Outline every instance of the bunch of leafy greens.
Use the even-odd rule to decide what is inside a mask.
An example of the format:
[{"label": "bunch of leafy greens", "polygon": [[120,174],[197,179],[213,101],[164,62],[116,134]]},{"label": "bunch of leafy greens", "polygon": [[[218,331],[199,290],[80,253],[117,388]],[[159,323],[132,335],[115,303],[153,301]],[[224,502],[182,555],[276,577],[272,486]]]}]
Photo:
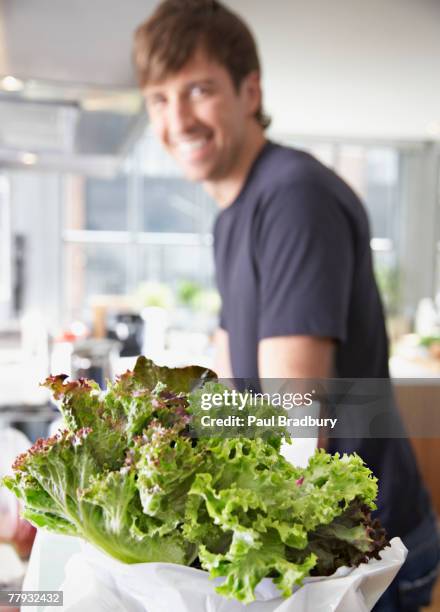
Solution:
[{"label": "bunch of leafy greens", "polygon": [[[275,429],[247,430],[225,436],[223,432],[211,432],[210,436],[194,437],[193,424],[199,422],[202,414],[202,394],[222,393],[226,390],[211,371],[195,367],[172,369],[157,366],[141,356],[132,372],[125,373],[103,393],[97,384],[88,380],[66,382],[64,375],[49,377],[45,383],[59,402],[67,429],[46,440],[38,440],[30,450],[15,460],[13,477],[6,477],[3,482],[25,503],[24,517],[37,526],[59,533],[80,536],[125,563],[164,562],[197,566],[225,579],[217,592],[246,603],[254,600],[254,589],[262,578],[271,577],[284,596],[289,596],[294,586],[310,575],[329,575],[342,565],[356,565],[373,557],[386,545],[385,533],[370,515],[377,492],[377,481],[358,456],[332,456],[318,450],[305,469],[295,468],[279,452],[284,431]],[[252,413],[260,418],[280,411],[261,401],[259,405],[245,406],[240,416]],[[220,406],[220,412],[231,411],[230,407]]]}]

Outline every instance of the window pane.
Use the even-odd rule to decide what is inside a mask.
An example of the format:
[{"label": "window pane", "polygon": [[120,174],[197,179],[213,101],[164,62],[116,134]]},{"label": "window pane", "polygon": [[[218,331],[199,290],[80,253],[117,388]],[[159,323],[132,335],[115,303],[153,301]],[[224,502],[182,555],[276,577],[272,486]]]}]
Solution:
[{"label": "window pane", "polygon": [[214,281],[214,271],[212,247],[203,245],[141,245],[139,249],[139,271],[141,279],[147,281],[162,281],[175,289],[182,280],[190,280],[205,286],[212,286]]},{"label": "window pane", "polygon": [[128,177],[124,174],[111,179],[107,179],[87,178],[85,182],[85,220],[84,229],[93,230],[127,230],[127,205]]},{"label": "window pane", "polygon": [[339,147],[338,160],[336,166],[336,170],[362,198],[367,208],[370,220],[372,237],[389,238],[397,242],[399,232],[397,224],[399,219],[398,215],[399,159],[398,152],[390,148],[367,148],[359,146],[345,145]]},{"label": "window pane", "polygon": [[68,316],[72,318],[76,318],[82,315],[90,302],[90,296],[108,294],[123,294],[127,292],[128,286],[128,245],[100,244],[67,244],[65,250],[66,290],[66,303],[69,311]]},{"label": "window pane", "polygon": [[126,231],[128,227],[128,184],[129,176],[122,174],[111,179],[107,179],[73,176],[68,177],[67,184],[65,218],[65,228],[69,230],[89,230]]},{"label": "window pane", "polygon": [[179,178],[162,178],[144,177],[142,194],[140,231],[153,232],[176,232],[195,233],[211,231],[215,212],[215,205],[202,190],[201,186],[191,183]]},{"label": "window pane", "polygon": [[398,213],[399,163],[398,151],[391,149],[370,149],[367,156],[367,181],[366,202],[370,214],[372,235],[378,237],[388,237],[397,242],[399,232],[398,225],[399,217]]},{"label": "window pane", "polygon": [[388,251],[373,251],[373,260],[375,276],[376,280],[387,315],[395,315],[399,312],[401,305],[401,276],[396,254],[393,250]]}]

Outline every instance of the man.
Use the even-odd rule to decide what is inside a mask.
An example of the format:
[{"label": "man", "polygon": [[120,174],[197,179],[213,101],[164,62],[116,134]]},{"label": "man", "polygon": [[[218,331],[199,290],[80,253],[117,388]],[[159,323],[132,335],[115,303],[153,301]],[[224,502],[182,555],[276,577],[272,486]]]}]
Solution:
[{"label": "man", "polygon": [[[357,197],[341,179],[306,153],[283,147],[266,140],[264,129],[270,124],[262,109],[259,61],[255,41],[244,22],[216,0],[165,0],[135,34],[134,59],[153,128],[166,149],[175,158],[189,180],[200,182],[221,208],[214,230],[217,278],[222,300],[221,324],[217,336],[218,356],[216,369],[220,377],[256,380],[267,378],[389,378],[387,344],[382,308],[373,277],[367,217]],[[390,536],[400,535],[410,549],[408,562],[381,602],[382,610],[414,612],[427,604],[439,556],[428,496],[422,484],[407,440],[330,440],[328,444],[328,451],[358,452],[380,480],[379,515]]]}]

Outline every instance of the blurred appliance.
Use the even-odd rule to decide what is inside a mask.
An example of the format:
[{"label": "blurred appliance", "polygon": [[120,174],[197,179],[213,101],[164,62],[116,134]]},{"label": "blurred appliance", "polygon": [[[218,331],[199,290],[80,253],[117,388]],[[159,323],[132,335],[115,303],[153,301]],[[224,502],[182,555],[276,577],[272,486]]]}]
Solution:
[{"label": "blurred appliance", "polygon": [[137,140],[145,126],[145,114],[141,106],[138,92],[129,90],[122,93],[118,91],[102,94],[108,101],[107,106],[103,111],[98,104],[94,110],[88,110],[87,104],[94,94],[92,88],[73,88],[68,84],[60,85],[32,82],[32,87],[26,84],[23,92],[12,96],[0,88],[0,114],[2,118],[0,125],[0,164],[10,168],[35,167],[46,170],[74,172],[105,177],[112,177],[119,169],[131,144]]},{"label": "blurred appliance", "polygon": [[115,364],[119,357],[120,343],[111,339],[99,339],[91,338],[75,342],[73,346],[72,357],[71,377],[74,379],[83,378],[93,379],[104,389],[106,386],[106,380],[114,378]]},{"label": "blurred appliance", "polygon": [[142,350],[144,331],[144,321],[140,315],[133,313],[120,313],[112,317],[107,326],[107,337],[119,341],[121,347],[120,352],[120,357],[126,357],[137,356],[141,354]]}]

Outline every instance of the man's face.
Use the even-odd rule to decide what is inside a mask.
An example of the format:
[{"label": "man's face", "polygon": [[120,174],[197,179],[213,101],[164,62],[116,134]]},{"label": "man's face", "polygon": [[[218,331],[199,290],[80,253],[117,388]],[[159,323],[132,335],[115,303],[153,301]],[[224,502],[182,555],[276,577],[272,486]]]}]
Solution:
[{"label": "man's face", "polygon": [[187,178],[194,181],[215,182],[227,178],[233,171],[242,151],[250,121],[254,121],[253,115],[258,107],[260,94],[257,74],[250,75],[244,79],[238,93],[225,67],[208,57],[200,48],[181,70],[159,82],[148,85],[144,90],[147,108],[153,128],[164,146],[183,170]]}]

